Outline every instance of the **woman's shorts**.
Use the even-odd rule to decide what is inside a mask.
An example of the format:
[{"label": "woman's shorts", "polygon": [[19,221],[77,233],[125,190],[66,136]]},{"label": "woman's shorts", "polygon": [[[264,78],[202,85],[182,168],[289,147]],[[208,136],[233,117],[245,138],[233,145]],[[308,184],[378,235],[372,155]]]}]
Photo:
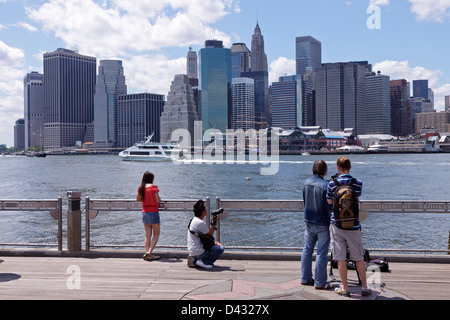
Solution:
[{"label": "woman's shorts", "polygon": [[159,213],[148,213],[142,212],[142,222],[145,224],[160,224],[160,217]]}]

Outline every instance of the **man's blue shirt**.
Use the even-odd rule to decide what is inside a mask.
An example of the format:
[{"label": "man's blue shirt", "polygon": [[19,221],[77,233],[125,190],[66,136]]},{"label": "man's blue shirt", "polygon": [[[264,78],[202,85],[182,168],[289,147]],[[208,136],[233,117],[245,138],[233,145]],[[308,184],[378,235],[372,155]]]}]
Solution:
[{"label": "man's blue shirt", "polygon": [[303,198],[305,205],[304,218],[305,222],[317,225],[328,226],[330,223],[330,216],[331,206],[327,202],[326,196],[327,190],[328,182],[318,175],[314,175],[314,176],[306,180],[303,187]]}]

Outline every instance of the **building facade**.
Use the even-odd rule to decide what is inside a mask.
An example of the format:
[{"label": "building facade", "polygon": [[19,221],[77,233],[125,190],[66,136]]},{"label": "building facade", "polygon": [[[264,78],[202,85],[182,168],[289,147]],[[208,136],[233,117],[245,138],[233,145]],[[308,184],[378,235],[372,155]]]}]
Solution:
[{"label": "building facade", "polygon": [[251,52],[252,55],[251,60],[251,71],[263,71],[268,72],[268,61],[267,56],[265,52],[265,44],[263,35],[262,34],[259,24],[258,22],[254,30],[254,34],[252,35]]},{"label": "building facade", "polygon": [[160,142],[160,118],[164,107],[165,95],[146,93],[119,95],[118,100],[118,148],[127,148],[141,141],[145,141],[147,137],[153,134],[154,135],[152,141],[156,142]]},{"label": "building facade", "polygon": [[350,62],[346,63],[331,63],[323,64],[323,67],[316,70],[316,125],[337,131],[341,131],[347,128],[354,128],[357,135],[365,134],[366,112],[366,103],[365,80],[366,67],[363,64],[355,62]]},{"label": "building facade", "polygon": [[391,134],[391,111],[390,88],[390,76],[373,73],[365,78],[366,84],[366,134]]},{"label": "building facade", "polygon": [[30,72],[24,78],[24,110],[25,140],[24,144],[26,149],[31,147],[38,148],[44,148],[44,126],[45,122],[44,115],[44,75],[37,72]]},{"label": "building facade", "polygon": [[251,52],[244,43],[234,43],[231,48],[232,70],[232,78],[240,78],[242,73],[251,71]]},{"label": "building facade", "polygon": [[200,63],[199,72],[199,88],[201,92],[201,106],[202,128],[203,132],[209,129],[217,129],[225,134],[227,129],[231,128],[231,83],[232,79],[231,74],[231,50],[223,47],[223,42],[216,40],[210,40],[205,42],[205,48],[200,49],[199,56]]},{"label": "building facade", "polygon": [[249,78],[234,78],[232,81],[232,129],[236,130],[239,129],[246,131],[250,129],[255,129],[255,117],[254,113],[255,107],[254,92],[255,94],[254,84],[254,80]]},{"label": "building facade", "polygon": [[450,112],[437,112],[428,112],[420,113],[416,115],[416,125],[415,130],[416,134],[420,134],[422,129],[431,129],[431,128],[435,129],[440,133],[446,133],[450,132]]},{"label": "building facade", "polygon": [[428,80],[413,80],[413,97],[417,97],[416,98],[420,97],[424,99],[428,99],[429,98],[428,94],[429,92],[428,84]]},{"label": "building facade", "polygon": [[87,56],[81,55],[74,51],[65,49],[58,49],[54,52],[44,54],[44,107],[45,111],[44,142],[45,148],[58,148],[75,146],[78,141],[84,142],[85,135],[89,124],[92,124],[94,117],[94,98],[96,79],[96,58]]},{"label": "building facade", "polygon": [[190,78],[198,79],[198,56],[196,52],[192,50],[191,46],[187,55],[187,67],[186,65],[187,72],[187,76]]},{"label": "building facade", "polygon": [[280,77],[279,82],[274,82],[272,85],[272,95],[271,99],[272,111],[272,126],[282,128],[286,130],[294,129],[301,126],[302,120],[301,122],[302,113],[300,101],[301,95],[301,86],[298,85],[297,76],[283,76],[285,77]]},{"label": "building facade", "polygon": [[315,73],[317,69],[321,67],[322,63],[322,47],[321,42],[314,38],[310,36],[306,36],[302,37],[296,37],[296,75],[305,75],[308,67],[312,68],[312,72]]},{"label": "building facade", "polygon": [[409,86],[407,80],[404,79],[400,80],[392,80],[390,83],[391,107],[391,134],[397,136],[406,136],[410,134],[412,129],[412,122],[411,103],[409,91]]},{"label": "building facade", "polygon": [[160,118],[161,132],[160,136],[162,143],[166,141],[171,142],[171,134],[178,129],[184,129],[190,132],[191,139],[190,144],[194,146],[194,122],[200,120],[196,110],[196,107],[194,93],[190,85],[188,76],[183,74],[176,75],[171,85],[164,108]]},{"label": "building facade", "polygon": [[120,95],[127,94],[127,89],[122,61],[118,60],[101,60],[99,66],[94,99],[94,134],[95,146],[100,147],[117,147],[117,110],[118,96]]},{"label": "building facade", "polygon": [[14,131],[14,148],[17,150],[24,150],[25,148],[25,119],[19,119],[15,122]]}]

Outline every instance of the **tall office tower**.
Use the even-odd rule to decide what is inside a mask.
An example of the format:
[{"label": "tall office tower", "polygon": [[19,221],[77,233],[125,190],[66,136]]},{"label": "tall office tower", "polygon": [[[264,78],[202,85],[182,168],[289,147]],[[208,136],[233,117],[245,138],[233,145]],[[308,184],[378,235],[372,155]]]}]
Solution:
[{"label": "tall office tower", "polygon": [[449,96],[445,96],[445,111],[448,112],[450,111],[450,94]]},{"label": "tall office tower", "polygon": [[209,129],[219,129],[224,135],[227,129],[231,128],[231,71],[231,50],[223,47],[223,42],[216,40],[209,40],[205,42],[205,48],[202,48],[199,53],[200,67],[199,87],[201,91],[201,105],[202,127],[203,132]]},{"label": "tall office tower", "polygon": [[321,127],[339,131],[350,128],[354,129],[357,135],[365,133],[366,112],[365,81],[365,75],[366,69],[362,64],[351,62],[346,63],[331,63],[323,64],[323,67],[316,70],[316,125]]},{"label": "tall office tower", "polygon": [[191,139],[190,144],[194,146],[194,122],[200,120],[197,113],[193,90],[189,83],[189,79],[187,75],[181,74],[176,76],[172,82],[163,111],[160,118],[161,132],[161,142],[171,141],[171,134],[178,129],[184,129],[190,132]]},{"label": "tall office tower", "polygon": [[303,78],[302,83],[302,126],[315,126],[316,122],[315,117],[315,89],[314,85],[315,81],[315,73],[312,72],[312,67],[308,67],[306,70],[306,74],[301,78]]},{"label": "tall office tower", "polygon": [[321,42],[314,38],[310,36],[305,36],[301,37],[296,37],[296,75],[305,75],[308,67],[312,67],[312,72],[315,73],[317,69],[321,67],[322,63],[322,47]]},{"label": "tall office tower", "polygon": [[413,80],[413,97],[421,97],[425,99],[428,99],[428,88],[429,90],[428,84],[428,80]]},{"label": "tall office tower", "polygon": [[44,97],[45,121],[44,144],[45,148],[59,148],[67,146],[74,146],[77,141],[88,142],[84,140],[88,127],[94,120],[94,98],[96,79],[96,58],[78,54],[77,52],[65,49],[58,49],[54,52],[44,54]]},{"label": "tall office tower", "polygon": [[390,88],[390,77],[385,75],[381,75],[381,73],[373,73],[369,76],[366,76],[365,80],[366,82],[366,134],[391,134],[391,111]]},{"label": "tall office tower", "polygon": [[192,50],[191,46],[187,55],[187,75],[189,78],[198,79],[198,57],[196,52]]},{"label": "tall office tower", "polygon": [[279,127],[285,129],[294,129],[302,125],[302,113],[300,100],[301,94],[301,82],[297,81],[298,77],[296,76],[284,76],[279,78],[279,82],[274,82],[272,85],[272,127]]},{"label": "tall office tower", "polygon": [[241,73],[241,77],[254,79],[255,97],[254,95],[255,104],[255,108],[254,112],[255,118],[255,130],[263,129],[267,128],[271,126],[271,117],[269,105],[269,73],[266,71],[251,71]]},{"label": "tall office tower", "polygon": [[40,148],[44,146],[44,75],[37,72],[30,72],[24,78],[24,109],[25,131],[25,149],[32,147]]},{"label": "tall office tower", "polygon": [[412,130],[412,122],[411,107],[410,96],[408,90],[408,82],[403,79],[401,80],[392,80],[390,83],[391,107],[391,134],[399,136],[406,136],[410,134]]},{"label": "tall office tower", "polygon": [[147,93],[140,93],[136,94],[118,95],[118,148],[127,148],[141,141],[145,141],[147,137],[153,134],[152,142],[160,142],[160,119],[164,106],[165,96],[163,95]]},{"label": "tall office tower", "polygon": [[232,129],[241,129],[245,131],[255,128],[254,123],[254,102],[254,92],[255,94],[254,85],[254,80],[249,78],[233,78],[232,81]]},{"label": "tall office tower", "polygon": [[117,100],[119,95],[127,94],[127,89],[122,61],[118,60],[101,60],[98,72],[95,95],[94,98],[94,129],[95,145],[99,147],[117,147]]},{"label": "tall office tower", "polygon": [[252,37],[251,50],[252,57],[251,58],[251,71],[255,72],[256,71],[268,71],[268,60],[265,51],[264,37],[262,36],[260,27],[258,22],[257,24]]},{"label": "tall office tower", "polygon": [[14,148],[17,150],[24,150],[25,148],[25,119],[19,119],[15,122],[14,131]]},{"label": "tall office tower", "polygon": [[244,43],[236,43],[231,46],[232,66],[232,78],[240,78],[242,73],[251,71],[251,52]]}]

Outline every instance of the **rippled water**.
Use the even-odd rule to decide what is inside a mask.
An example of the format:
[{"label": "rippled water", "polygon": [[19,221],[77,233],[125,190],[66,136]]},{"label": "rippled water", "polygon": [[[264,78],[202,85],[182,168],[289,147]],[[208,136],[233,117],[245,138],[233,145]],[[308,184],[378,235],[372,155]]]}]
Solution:
[{"label": "rippled water", "polygon": [[[0,157],[0,199],[55,199],[62,196],[65,205],[67,191],[82,191],[82,198],[88,196],[92,199],[134,199],[143,173],[147,171],[153,171],[162,199],[196,199],[210,197],[213,204],[216,195],[223,199],[275,199],[294,200],[301,199],[302,182],[310,176],[313,163],[317,158],[327,161],[329,168],[328,178],[336,172],[335,162],[338,156],[333,155],[319,156],[281,156],[278,173],[272,176],[261,176],[261,164],[188,164],[125,162],[115,155],[50,156],[46,158]],[[418,200],[449,201],[450,154],[383,154],[379,155],[351,155],[353,175],[364,182],[362,200]],[[368,247],[385,248],[422,248],[446,250],[450,225],[450,214],[429,215],[407,214],[375,214],[363,223],[365,239]],[[223,223],[222,242],[231,246],[302,246],[303,238],[302,214],[282,213],[268,214],[233,214]],[[133,213],[100,214],[92,223],[93,244],[141,244],[143,235],[140,215]],[[40,214],[0,212],[0,242],[46,242],[41,238],[54,233],[54,224],[48,214]],[[188,213],[162,213],[162,231],[160,244],[185,245],[187,223],[192,215]]]}]

